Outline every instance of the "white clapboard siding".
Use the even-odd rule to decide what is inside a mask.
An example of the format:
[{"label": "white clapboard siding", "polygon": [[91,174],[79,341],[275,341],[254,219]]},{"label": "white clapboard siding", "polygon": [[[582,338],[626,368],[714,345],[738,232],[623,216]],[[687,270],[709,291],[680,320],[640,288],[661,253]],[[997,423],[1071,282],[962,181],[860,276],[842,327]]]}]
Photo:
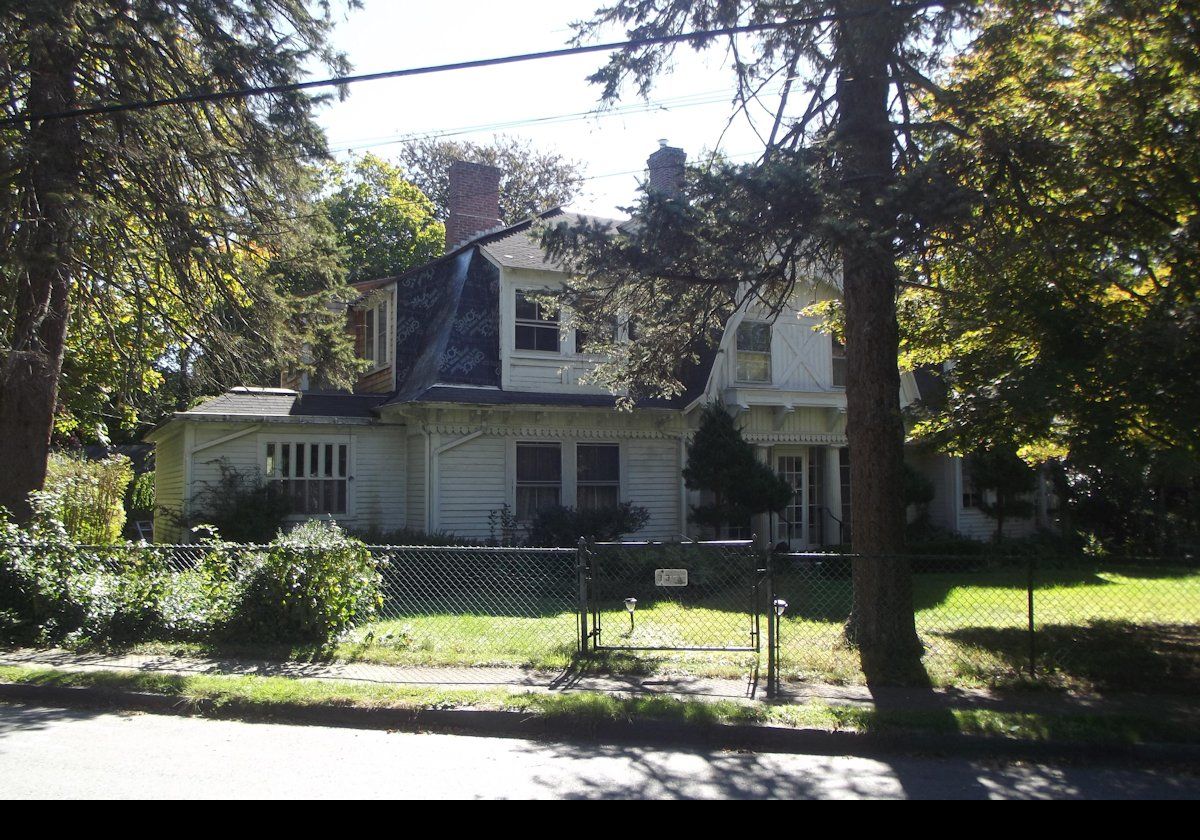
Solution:
[{"label": "white clapboard siding", "polygon": [[354,496],[354,515],[346,525],[361,530],[370,529],[393,530],[406,521],[407,484],[405,474],[407,458],[406,429],[401,426],[378,426],[374,427],[355,427],[353,434],[354,467],[351,491]]},{"label": "white clapboard siding", "polygon": [[[405,475],[407,458],[405,428],[401,426],[364,426],[265,424],[256,427],[244,424],[204,423],[195,424],[190,493],[193,499],[208,486],[218,486],[223,463],[247,475],[262,476],[262,448],[265,441],[314,440],[345,441],[351,445],[350,515],[338,517],[339,523],[348,530],[363,530],[374,528],[389,530],[401,527],[405,523],[408,487]],[[246,429],[249,433],[223,440]]]},{"label": "white clapboard siding", "polygon": [[474,540],[486,539],[490,536],[489,513],[502,507],[506,499],[505,438],[497,436],[480,436],[438,454],[437,507],[436,529]]},{"label": "white clapboard siding", "polygon": [[407,528],[422,532],[427,529],[426,510],[426,437],[422,434],[410,434],[407,438],[407,469],[406,473],[407,489],[407,505],[406,514]]},{"label": "white clapboard siding", "polygon": [[649,439],[628,441],[626,463],[629,474],[625,483],[629,502],[648,509],[650,517],[646,527],[629,538],[641,540],[678,540],[683,529],[679,521],[681,470],[678,458],[678,441]]}]

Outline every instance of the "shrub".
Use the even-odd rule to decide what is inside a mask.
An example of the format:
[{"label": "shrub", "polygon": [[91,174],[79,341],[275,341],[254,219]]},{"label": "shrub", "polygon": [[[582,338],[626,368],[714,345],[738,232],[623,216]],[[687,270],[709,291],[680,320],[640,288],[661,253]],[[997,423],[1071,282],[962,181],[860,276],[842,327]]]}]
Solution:
[{"label": "shrub", "polygon": [[21,529],[0,512],[0,604],[0,639],[12,643],[55,644],[84,625],[87,613],[87,597],[90,587],[81,581],[90,568],[91,558],[75,550],[61,523],[46,519],[37,514],[28,529]]},{"label": "shrub", "polygon": [[612,506],[584,509],[561,506],[548,507],[538,511],[529,527],[529,543],[536,546],[553,547],[574,547],[582,537],[592,541],[612,541],[640,530],[649,519],[649,512],[643,507],[638,507],[627,502]]},{"label": "shrub", "polygon": [[372,617],[382,601],[381,578],[375,560],[362,541],[345,535],[335,523],[314,519],[277,538],[261,553],[248,553],[223,573],[230,590],[230,613],[224,628],[225,635],[241,640],[327,644],[354,623]]},{"label": "shrub", "polygon": [[131,463],[127,457],[116,455],[98,462],[60,453],[53,453],[48,461],[46,481],[43,490],[31,494],[30,499],[36,514],[45,521],[61,522],[69,540],[77,543],[97,545],[110,545],[120,540],[125,524],[126,516],[124,502],[127,489],[133,477]]},{"label": "shrub", "polygon": [[245,473],[230,465],[226,459],[220,459],[217,463],[220,475],[216,483],[207,483],[194,497],[195,512],[184,525],[191,527],[202,524],[212,526],[227,540],[239,543],[265,543],[273,539],[285,522],[291,508],[291,501],[277,485],[267,481],[258,473]]},{"label": "shrub", "polygon": [[754,515],[783,510],[793,498],[793,490],[787,481],[758,459],[754,447],[744,439],[734,419],[719,401],[702,408],[699,427],[687,449],[687,465],[682,472],[687,489],[705,491],[711,494],[711,501],[691,507],[690,519],[695,523],[713,528],[719,535],[724,528],[740,528],[748,526]]},{"label": "shrub", "polygon": [[76,633],[81,640],[102,645],[125,645],[148,639],[169,637],[163,616],[163,599],[171,584],[172,574],[161,554],[149,547],[129,544],[119,555],[110,556],[108,563],[97,563],[92,571],[80,579],[89,586],[86,597],[84,621]]}]

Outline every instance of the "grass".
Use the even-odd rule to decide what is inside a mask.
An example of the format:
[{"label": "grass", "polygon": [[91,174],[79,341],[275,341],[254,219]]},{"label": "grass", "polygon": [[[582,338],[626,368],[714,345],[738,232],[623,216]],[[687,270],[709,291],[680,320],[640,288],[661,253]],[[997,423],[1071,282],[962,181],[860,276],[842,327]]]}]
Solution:
[{"label": "grass", "polygon": [[279,677],[190,675],[116,671],[80,671],[0,665],[0,683],[62,687],[92,687],[159,694],[181,699],[183,707],[202,712],[255,719],[285,712],[287,708],[329,706],[409,711],[455,709],[515,711],[578,726],[582,732],[596,723],[651,720],[706,726],[721,724],[758,724],[836,732],[887,734],[914,733],[942,735],[965,734],[1031,741],[1070,741],[1103,744],[1131,744],[1153,742],[1200,743],[1200,734],[1193,722],[1168,719],[1156,715],[1013,712],[971,709],[933,710],[880,709],[815,702],[787,705],[752,704],[729,701],[707,702],[658,696],[631,697],[592,693],[510,693],[503,690],[469,690],[292,679]]}]

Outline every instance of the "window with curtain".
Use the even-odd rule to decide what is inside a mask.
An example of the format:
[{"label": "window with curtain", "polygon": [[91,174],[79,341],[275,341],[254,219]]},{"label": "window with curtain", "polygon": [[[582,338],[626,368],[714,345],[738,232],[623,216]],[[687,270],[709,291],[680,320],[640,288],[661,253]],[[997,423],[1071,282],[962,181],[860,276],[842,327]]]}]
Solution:
[{"label": "window with curtain", "polygon": [[562,470],[561,445],[557,443],[517,443],[516,448],[516,516],[519,521],[529,522],[540,509],[561,504]]},{"label": "window with curtain", "polygon": [[577,468],[576,505],[578,509],[595,509],[616,506],[619,502],[620,480],[620,467],[619,446],[615,444],[589,444],[577,444],[576,451]]}]

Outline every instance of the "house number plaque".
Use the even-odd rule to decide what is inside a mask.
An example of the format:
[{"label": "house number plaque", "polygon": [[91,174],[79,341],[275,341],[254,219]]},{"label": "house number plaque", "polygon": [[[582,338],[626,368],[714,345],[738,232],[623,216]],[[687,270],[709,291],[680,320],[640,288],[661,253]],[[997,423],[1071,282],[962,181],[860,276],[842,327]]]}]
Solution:
[{"label": "house number plaque", "polygon": [[688,569],[655,569],[655,585],[661,587],[686,587],[688,584]]}]

